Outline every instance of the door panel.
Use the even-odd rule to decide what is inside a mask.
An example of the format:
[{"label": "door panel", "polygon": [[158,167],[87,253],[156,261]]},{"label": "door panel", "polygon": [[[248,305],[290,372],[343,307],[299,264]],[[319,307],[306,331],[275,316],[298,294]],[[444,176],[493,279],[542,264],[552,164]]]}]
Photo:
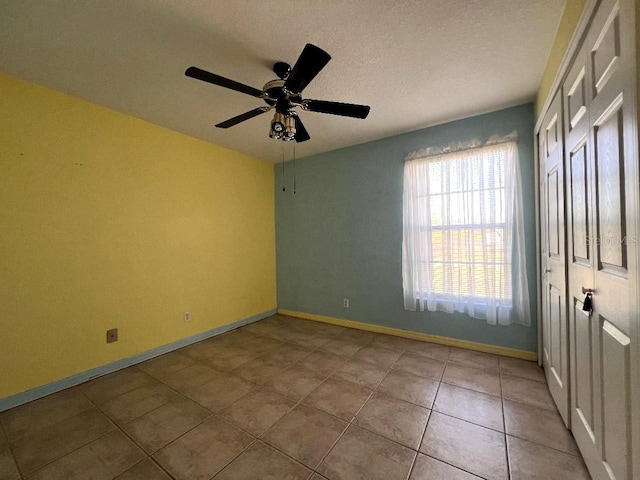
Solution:
[{"label": "door panel", "polygon": [[563,389],[566,387],[565,382],[567,375],[566,348],[562,340],[566,338],[566,330],[563,320],[565,317],[563,310],[563,293],[560,289],[553,285],[549,285],[548,296],[549,314],[550,342],[550,346],[548,366],[549,372],[553,377],[553,382]]},{"label": "door panel", "polygon": [[623,147],[621,143],[623,131],[622,98],[618,97],[615,103],[596,124],[594,130],[595,143],[596,187],[596,220],[597,236],[599,240],[596,244],[599,270],[607,270],[611,273],[626,277],[627,273],[627,251],[625,239],[626,233],[624,175],[624,162]]},{"label": "door panel", "polygon": [[574,305],[571,329],[573,337],[572,344],[578,347],[574,353],[576,364],[585,366],[574,370],[573,376],[576,387],[572,392],[572,403],[575,417],[572,421],[572,426],[575,430],[579,425],[588,435],[591,442],[595,442],[595,404],[594,379],[592,373],[598,364],[593,347],[596,342],[597,331],[590,320],[590,314],[584,311],[582,302],[574,298]]},{"label": "door panel", "polygon": [[622,479],[631,478],[630,422],[631,414],[631,402],[629,385],[630,375],[629,363],[630,345],[630,339],[612,323],[600,315],[602,337],[600,342],[603,373],[602,378],[602,428],[601,437],[602,441],[597,443],[601,446],[601,453],[604,466],[610,478]]},{"label": "door panel", "polygon": [[569,172],[570,194],[568,210],[571,230],[570,234],[571,248],[571,261],[585,267],[591,268],[591,257],[589,245],[590,241],[590,234],[589,217],[590,213],[588,203],[590,198],[588,180],[588,154],[586,142],[586,138],[573,150],[569,152]]}]

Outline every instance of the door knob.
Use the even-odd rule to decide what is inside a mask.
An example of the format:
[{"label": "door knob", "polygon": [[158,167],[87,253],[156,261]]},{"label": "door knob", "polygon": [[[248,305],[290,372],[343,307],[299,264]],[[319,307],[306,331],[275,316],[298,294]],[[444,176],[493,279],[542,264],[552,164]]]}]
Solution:
[{"label": "door knob", "polygon": [[584,285],[581,289],[583,294],[595,294],[595,290],[590,288],[585,288]]},{"label": "door knob", "polygon": [[551,273],[551,269],[547,268],[544,270],[544,273]]}]

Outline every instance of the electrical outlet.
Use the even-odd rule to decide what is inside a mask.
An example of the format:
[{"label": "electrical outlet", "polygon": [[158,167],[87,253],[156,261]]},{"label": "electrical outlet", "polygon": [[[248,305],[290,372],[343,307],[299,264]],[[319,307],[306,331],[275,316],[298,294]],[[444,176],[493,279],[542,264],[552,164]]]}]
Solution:
[{"label": "electrical outlet", "polygon": [[191,320],[191,316],[190,312],[185,311],[183,315],[183,318],[184,322],[190,322]]},{"label": "electrical outlet", "polygon": [[118,330],[116,327],[115,329],[111,329],[106,332],[106,339],[107,343],[112,343],[118,341]]},{"label": "electrical outlet", "polygon": [[350,304],[350,300],[348,298],[344,298],[343,301],[343,307],[345,308],[349,308]]}]

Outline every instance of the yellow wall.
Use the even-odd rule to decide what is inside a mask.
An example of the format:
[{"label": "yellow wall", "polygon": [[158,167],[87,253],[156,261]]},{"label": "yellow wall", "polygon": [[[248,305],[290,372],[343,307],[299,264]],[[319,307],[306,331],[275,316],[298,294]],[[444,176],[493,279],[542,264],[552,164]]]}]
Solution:
[{"label": "yellow wall", "polygon": [[566,0],[566,4],[563,13],[553,45],[546,66],[541,82],[536,101],[536,119],[540,114],[543,106],[546,99],[550,92],[555,76],[558,71],[565,52],[566,51],[587,0]]},{"label": "yellow wall", "polygon": [[[0,399],[105,364],[272,309],[276,308],[273,165],[264,162],[2,74],[0,74]],[[106,329],[119,328],[119,342],[106,345]],[[191,311],[192,322],[183,323],[182,312]]]}]

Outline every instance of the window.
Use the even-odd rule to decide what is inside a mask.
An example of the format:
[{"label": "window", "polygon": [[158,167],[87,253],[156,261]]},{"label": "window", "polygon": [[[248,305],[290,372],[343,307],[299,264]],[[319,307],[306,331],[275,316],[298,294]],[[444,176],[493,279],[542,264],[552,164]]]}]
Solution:
[{"label": "window", "polygon": [[481,145],[477,142],[440,149],[431,149],[411,155],[406,161],[404,170],[403,231],[403,281],[405,308],[411,310],[439,310],[449,312],[460,311],[477,318],[485,318],[490,323],[508,324],[512,321],[529,325],[530,320],[524,264],[524,242],[517,147],[515,135],[501,139],[492,139],[491,144]]}]

